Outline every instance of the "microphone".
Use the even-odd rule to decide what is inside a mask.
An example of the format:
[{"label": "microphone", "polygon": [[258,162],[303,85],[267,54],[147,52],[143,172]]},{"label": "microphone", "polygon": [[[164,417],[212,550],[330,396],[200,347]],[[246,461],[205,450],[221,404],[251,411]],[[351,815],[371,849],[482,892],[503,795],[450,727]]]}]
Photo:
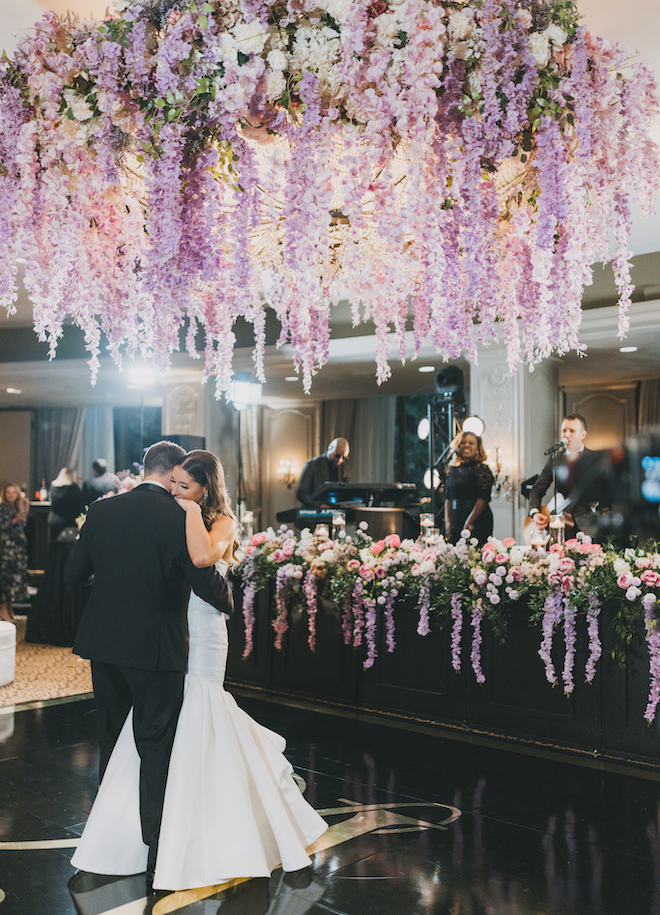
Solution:
[{"label": "microphone", "polygon": [[560,442],[552,446],[544,452],[545,456],[554,454],[567,447],[567,439],[563,438]]}]

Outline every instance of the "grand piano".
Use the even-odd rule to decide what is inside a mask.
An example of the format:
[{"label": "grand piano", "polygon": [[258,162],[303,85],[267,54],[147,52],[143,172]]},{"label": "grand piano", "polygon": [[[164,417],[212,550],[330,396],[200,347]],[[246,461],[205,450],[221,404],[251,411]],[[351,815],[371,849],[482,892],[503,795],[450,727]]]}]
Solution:
[{"label": "grand piano", "polygon": [[420,507],[417,485],[409,482],[393,483],[370,483],[326,482],[313,493],[312,498],[328,508],[313,509],[296,508],[276,513],[278,523],[290,524],[299,529],[311,528],[320,523],[331,523],[333,510],[341,509],[346,512],[348,524],[366,521],[369,526],[368,531],[373,538],[380,538],[392,533],[397,533],[402,537],[417,537],[419,533],[419,523],[418,518]]}]

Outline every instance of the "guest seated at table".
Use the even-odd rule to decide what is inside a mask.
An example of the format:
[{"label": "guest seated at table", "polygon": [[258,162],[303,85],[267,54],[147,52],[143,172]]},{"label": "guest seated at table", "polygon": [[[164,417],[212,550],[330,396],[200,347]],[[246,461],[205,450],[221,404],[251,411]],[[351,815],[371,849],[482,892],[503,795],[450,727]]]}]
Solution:
[{"label": "guest seated at table", "polygon": [[84,506],[82,492],[78,482],[76,472],[71,468],[63,467],[56,478],[51,484],[49,497],[51,505],[51,509],[48,515],[47,522],[50,534],[50,540],[54,541],[65,528],[75,527],[77,517],[83,512]]},{"label": "guest seated at table", "polygon": [[462,531],[466,529],[483,545],[493,532],[493,518],[489,503],[491,498],[491,491],[494,481],[491,470],[485,462],[486,454],[481,438],[470,432],[465,432],[453,441],[457,452],[449,471],[446,490],[445,511],[445,537],[455,543],[460,539]]},{"label": "guest seated at table", "polygon": [[5,485],[0,498],[0,620],[11,621],[15,619],[13,603],[28,603],[27,583],[27,550],[26,523],[29,507],[28,499],[17,484],[9,483]]}]

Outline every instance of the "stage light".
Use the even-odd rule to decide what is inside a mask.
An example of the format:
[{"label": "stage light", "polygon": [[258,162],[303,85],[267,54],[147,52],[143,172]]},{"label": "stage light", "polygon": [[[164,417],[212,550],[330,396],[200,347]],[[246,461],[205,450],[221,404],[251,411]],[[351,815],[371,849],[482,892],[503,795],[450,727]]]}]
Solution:
[{"label": "stage light", "polygon": [[430,428],[429,419],[425,417],[419,421],[417,428],[417,434],[419,439],[423,441],[428,439]]},{"label": "stage light", "polygon": [[462,425],[462,432],[468,432],[473,434],[480,438],[482,437],[485,430],[485,424],[481,418],[477,416],[469,416],[464,421]]}]

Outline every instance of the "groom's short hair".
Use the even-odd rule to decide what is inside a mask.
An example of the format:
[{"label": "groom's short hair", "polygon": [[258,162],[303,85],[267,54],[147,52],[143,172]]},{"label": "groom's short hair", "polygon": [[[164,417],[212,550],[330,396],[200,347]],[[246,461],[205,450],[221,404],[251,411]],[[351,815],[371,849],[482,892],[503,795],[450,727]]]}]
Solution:
[{"label": "groom's short hair", "polygon": [[180,463],[186,453],[184,448],[177,444],[167,441],[162,441],[154,444],[149,447],[145,454],[144,461],[144,471],[145,475],[155,474],[165,474],[171,472],[176,465]]}]

